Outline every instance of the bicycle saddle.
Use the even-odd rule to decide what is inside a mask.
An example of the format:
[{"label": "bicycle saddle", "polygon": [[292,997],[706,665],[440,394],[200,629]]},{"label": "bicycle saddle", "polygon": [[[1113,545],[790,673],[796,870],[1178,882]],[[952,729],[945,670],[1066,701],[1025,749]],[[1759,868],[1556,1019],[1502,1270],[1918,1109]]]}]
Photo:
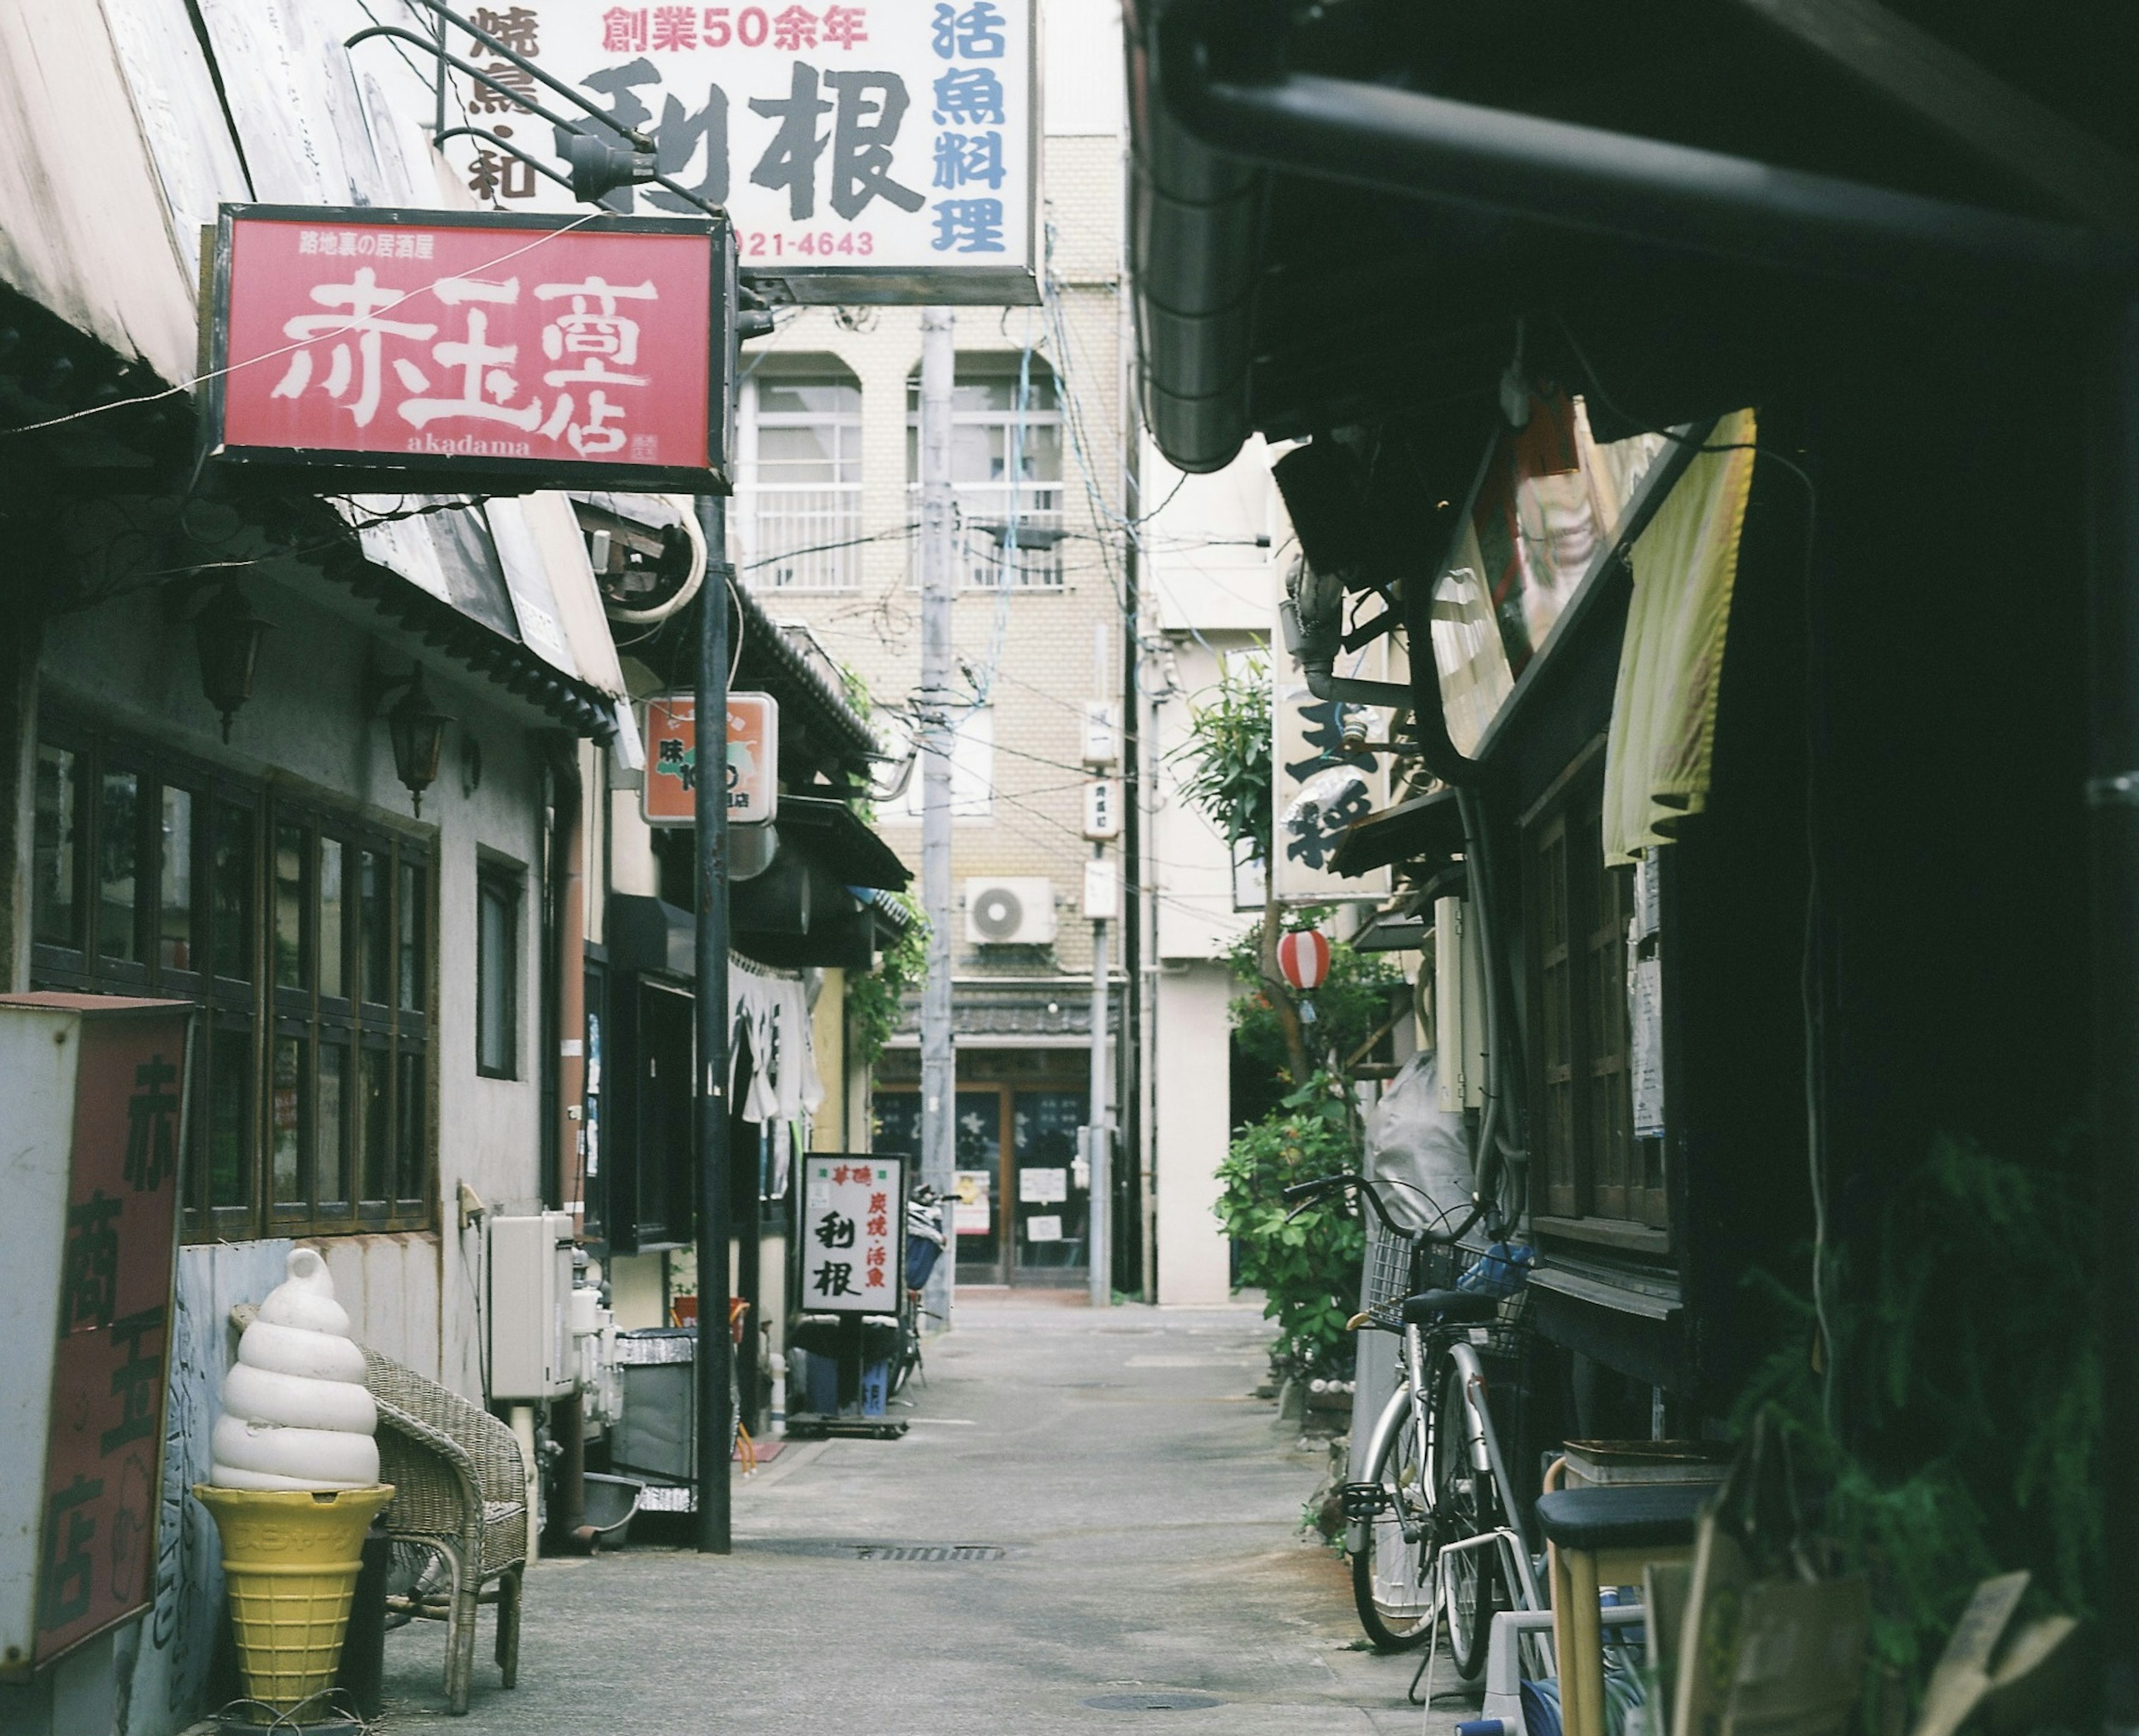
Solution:
[{"label": "bicycle saddle", "polygon": [[1487,1321],[1496,1316],[1500,1298],[1486,1293],[1447,1289],[1433,1289],[1407,1297],[1402,1303],[1401,1314],[1407,1323],[1426,1325],[1438,1323],[1456,1323]]}]

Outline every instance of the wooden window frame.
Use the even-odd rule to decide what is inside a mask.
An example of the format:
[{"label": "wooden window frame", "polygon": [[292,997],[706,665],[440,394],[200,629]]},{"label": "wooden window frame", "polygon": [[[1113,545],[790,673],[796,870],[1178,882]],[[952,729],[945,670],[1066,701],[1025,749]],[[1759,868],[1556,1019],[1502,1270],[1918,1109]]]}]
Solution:
[{"label": "wooden window frame", "polygon": [[[183,1235],[189,1243],[435,1228],[437,1220],[431,1005],[436,958],[434,851],[430,836],[384,826],[350,808],[250,778],[58,712],[41,716],[38,746],[74,756],[76,834],[72,850],[75,945],[33,937],[31,980],[37,988],[183,999],[200,1010],[193,1041],[188,1131],[182,1166]],[[356,865],[368,851],[387,865],[388,1002],[365,1002],[359,991],[360,915],[354,883],[342,891],[343,995],[324,995],[317,967],[319,853],[323,837],[342,844]],[[102,778],[108,769],[136,774],[133,961],[105,957],[99,932],[105,915],[99,894]],[[183,965],[163,960],[164,791],[173,788],[190,793],[190,909]],[[322,1041],[343,1044],[351,1059],[338,1127],[351,1182],[346,1200],[321,1201],[317,1185],[318,1056]],[[275,981],[277,829],[288,826],[305,839],[299,985]],[[296,1189],[277,1199],[273,1171],[277,1040],[296,1043]],[[367,1049],[381,1054],[383,1151],[367,1149],[359,1088]],[[404,1006],[397,992],[404,922],[420,923],[420,1005]]]},{"label": "wooden window frame", "polygon": [[[482,1078],[515,1081],[522,1076],[521,978],[526,962],[525,927],[526,873],[517,865],[487,858],[478,863],[476,921],[477,961],[476,1071]],[[502,1010],[491,1006],[488,997],[488,941],[484,906],[494,895],[503,897],[510,949],[502,979],[505,1005]],[[502,1018],[507,1058],[502,1068],[492,1065],[485,1059],[492,1018]]]},{"label": "wooden window frame", "polygon": [[1528,1072],[1534,1183],[1534,1220],[1542,1231],[1643,1254],[1666,1254],[1671,1246],[1671,1223],[1664,1171],[1664,1141],[1633,1137],[1627,937],[1633,903],[1632,871],[1604,866],[1602,844],[1603,758],[1593,743],[1567,767],[1521,822],[1525,954],[1531,1020]]}]

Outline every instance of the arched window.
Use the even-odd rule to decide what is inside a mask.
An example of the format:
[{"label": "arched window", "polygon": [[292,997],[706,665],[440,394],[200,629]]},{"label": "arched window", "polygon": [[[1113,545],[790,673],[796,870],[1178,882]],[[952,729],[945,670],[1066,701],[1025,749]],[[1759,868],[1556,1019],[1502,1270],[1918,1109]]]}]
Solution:
[{"label": "arched window", "polygon": [[855,377],[833,356],[767,356],[746,374],[742,384],[738,418],[739,468],[737,513],[745,581],[761,591],[839,592],[859,588],[862,506],[860,386]]},{"label": "arched window", "polygon": [[[952,477],[960,518],[961,585],[967,589],[1053,589],[1063,584],[1063,418],[1055,376],[1039,357],[1013,352],[957,355],[952,407]],[[918,521],[919,477],[919,377],[918,369],[908,382],[908,480]]]}]

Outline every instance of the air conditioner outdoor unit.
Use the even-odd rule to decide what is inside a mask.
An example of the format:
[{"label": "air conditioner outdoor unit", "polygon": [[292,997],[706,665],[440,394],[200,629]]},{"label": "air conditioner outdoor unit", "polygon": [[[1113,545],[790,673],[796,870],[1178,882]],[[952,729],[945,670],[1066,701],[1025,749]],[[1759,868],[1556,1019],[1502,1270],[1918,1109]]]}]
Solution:
[{"label": "air conditioner outdoor unit", "polygon": [[1043,945],[1054,941],[1057,932],[1052,880],[1039,877],[973,878],[965,881],[966,936],[968,943],[981,945]]}]

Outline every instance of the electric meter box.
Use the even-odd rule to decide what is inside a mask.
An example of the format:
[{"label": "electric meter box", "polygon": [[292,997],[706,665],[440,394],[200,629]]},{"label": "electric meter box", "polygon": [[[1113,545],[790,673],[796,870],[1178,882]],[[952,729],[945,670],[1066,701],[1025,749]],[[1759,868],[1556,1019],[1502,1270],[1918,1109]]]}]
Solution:
[{"label": "electric meter box", "polygon": [[504,1401],[540,1401],[568,1395],[576,1388],[579,1360],[571,1333],[570,1301],[572,1288],[573,1218],[561,1210],[492,1217],[489,1220],[487,1306],[492,1400]]}]

